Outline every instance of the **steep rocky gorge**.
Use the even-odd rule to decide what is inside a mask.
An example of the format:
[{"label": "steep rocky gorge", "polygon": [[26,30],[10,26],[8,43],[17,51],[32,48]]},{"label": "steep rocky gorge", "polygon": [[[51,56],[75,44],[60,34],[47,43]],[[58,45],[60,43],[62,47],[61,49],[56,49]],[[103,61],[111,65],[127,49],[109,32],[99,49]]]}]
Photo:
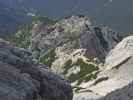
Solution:
[{"label": "steep rocky gorge", "polygon": [[[103,25],[99,25],[97,26],[92,24],[88,17],[82,16],[71,16],[73,17],[68,17],[58,21],[45,20],[45,21],[39,20],[34,22],[29,26],[17,32],[10,40],[12,42],[16,45],[24,48],[32,52],[32,60],[37,63],[41,63],[49,66],[51,70],[58,74],[59,74],[65,78],[69,79],[73,88],[74,96],[73,100],[97,100],[101,98],[103,100],[120,100],[117,98],[124,98],[121,100],[126,100],[123,96],[123,90],[128,92],[131,94],[129,86],[132,90],[132,85],[126,86],[133,81],[132,78],[133,73],[132,70],[132,56],[133,44],[132,46],[133,36],[128,37],[123,40],[119,33],[115,32],[108,27]],[[125,94],[125,97],[128,97],[128,94]],[[133,100],[130,97],[129,100]],[[113,94],[114,96],[109,96]],[[117,97],[116,95],[121,95]]]},{"label": "steep rocky gorge", "polygon": [[101,70],[101,69],[98,64],[101,62],[103,63],[106,56],[110,49],[111,50],[121,39],[121,38],[117,32],[112,31],[109,27],[102,25],[97,26],[93,25],[88,17],[84,16],[71,16],[58,21],[53,21],[48,19],[42,20],[33,21],[33,23],[25,28],[17,32],[15,36],[11,40],[18,46],[23,47],[27,49],[31,52],[32,52],[34,58],[38,60],[40,62],[47,65],[48,66],[55,72],[70,80],[72,84],[74,87],[74,91],[78,91],[84,87],[80,86],[82,83],[86,83],[91,80],[96,79],[98,74]]}]

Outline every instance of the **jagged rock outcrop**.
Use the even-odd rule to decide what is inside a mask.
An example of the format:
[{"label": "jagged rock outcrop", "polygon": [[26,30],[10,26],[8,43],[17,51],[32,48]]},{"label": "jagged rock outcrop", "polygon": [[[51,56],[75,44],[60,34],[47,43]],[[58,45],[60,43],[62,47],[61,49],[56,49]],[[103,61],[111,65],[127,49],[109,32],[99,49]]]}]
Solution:
[{"label": "jagged rock outcrop", "polygon": [[[119,40],[118,36],[117,38],[117,33],[114,32],[114,35],[113,32],[107,27],[102,26],[100,27],[96,26],[92,26],[90,21],[89,18],[85,17],[73,16],[72,17],[64,19],[51,26],[47,27],[45,25],[45,27],[41,25],[40,27],[36,26],[37,29],[33,28],[36,30],[32,30],[32,34],[33,32],[31,39],[32,39],[30,47],[30,51],[31,49],[35,54],[36,56],[39,51],[39,53],[38,55],[44,54],[45,52],[51,48],[62,47],[64,47],[70,49],[85,49],[86,51],[86,56],[90,58],[97,58],[101,61],[102,61],[109,50],[114,47],[114,46]],[[39,33],[38,31],[39,28]],[[44,28],[41,28],[42,27]]]},{"label": "jagged rock outcrop", "polygon": [[[38,58],[39,57],[45,54],[49,49],[59,47],[64,47],[70,49],[85,49],[86,51],[86,56],[90,58],[97,58],[101,61],[103,61],[105,57],[109,50],[113,48],[120,40],[120,38],[117,33],[112,31],[109,27],[105,26],[93,26],[90,21],[88,17],[82,16],[73,16],[61,20],[51,25],[52,24],[44,24],[47,22],[41,22],[33,23],[33,25],[29,31],[25,33],[24,31],[20,31],[16,34],[15,38],[16,42],[18,40],[22,42],[18,45],[26,45],[26,48],[30,48],[28,49],[33,52],[34,56]],[[22,37],[25,37],[23,40]]]},{"label": "jagged rock outcrop", "polygon": [[30,53],[23,49],[19,48],[13,46],[7,42],[1,39],[0,40],[0,99],[3,100],[72,100],[72,92],[70,84],[66,81],[57,75],[52,72],[45,66],[37,63],[31,60],[32,57]]}]

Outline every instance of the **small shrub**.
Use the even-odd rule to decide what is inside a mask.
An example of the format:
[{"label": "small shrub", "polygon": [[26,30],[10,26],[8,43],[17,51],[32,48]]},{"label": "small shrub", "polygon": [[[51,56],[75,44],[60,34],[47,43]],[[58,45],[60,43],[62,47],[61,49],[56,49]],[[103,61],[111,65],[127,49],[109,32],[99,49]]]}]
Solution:
[{"label": "small shrub", "polygon": [[52,64],[55,60],[56,55],[55,50],[56,49],[52,49],[47,52],[49,53],[47,53],[42,57],[41,57],[39,61],[44,64],[50,67],[51,67]]},{"label": "small shrub", "polygon": [[80,67],[80,71],[75,74],[73,73],[67,78],[72,82],[78,81],[77,85],[81,84],[80,83],[89,81],[93,79],[96,79],[97,78],[97,74],[99,73],[98,69],[99,70],[98,66],[92,63],[88,63],[83,61],[82,59],[78,59],[76,63],[72,63],[72,60],[68,60],[64,65],[64,74],[63,72],[64,75],[68,73],[69,69],[70,69],[75,66]]}]

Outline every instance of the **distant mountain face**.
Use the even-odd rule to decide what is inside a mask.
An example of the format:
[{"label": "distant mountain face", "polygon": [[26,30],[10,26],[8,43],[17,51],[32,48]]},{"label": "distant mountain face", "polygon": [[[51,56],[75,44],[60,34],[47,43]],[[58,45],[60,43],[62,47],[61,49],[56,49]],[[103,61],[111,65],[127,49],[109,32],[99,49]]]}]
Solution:
[{"label": "distant mountain face", "polygon": [[132,22],[133,12],[133,6],[132,8],[133,1],[131,0],[0,0],[0,2],[6,5],[11,8],[15,9],[19,11],[24,11],[28,13],[30,12],[51,17],[55,17],[58,18],[74,14],[82,14],[90,16],[93,19],[99,24],[103,24],[110,25],[115,29],[119,31],[130,32],[132,32],[133,30],[131,26],[133,26],[133,20]]}]

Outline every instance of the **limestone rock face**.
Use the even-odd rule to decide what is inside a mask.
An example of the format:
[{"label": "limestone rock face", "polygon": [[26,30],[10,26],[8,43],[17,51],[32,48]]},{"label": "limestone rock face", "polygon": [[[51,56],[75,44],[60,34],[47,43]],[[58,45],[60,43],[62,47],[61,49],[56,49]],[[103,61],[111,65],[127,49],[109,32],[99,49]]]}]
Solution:
[{"label": "limestone rock face", "polygon": [[109,55],[107,56],[104,68],[106,69],[101,70],[99,74],[96,76],[99,76],[95,79],[91,81],[86,84],[82,84],[81,86],[85,88],[80,90],[83,90],[79,92],[74,95],[74,100],[78,99],[76,98],[81,98],[78,100],[83,100],[81,99],[88,100],[99,100],[99,98],[102,97],[104,98],[100,99],[101,100],[132,100],[132,85],[133,77],[132,79],[133,73],[133,36],[130,36],[125,38],[119,43],[118,44],[114,49],[110,51]]},{"label": "limestone rock face", "polygon": [[116,48],[112,50],[108,55],[106,59],[106,65],[108,66],[107,69],[112,69],[112,68],[120,65],[125,61],[126,61],[132,57],[133,53],[133,36],[130,36],[126,38],[115,47]]},{"label": "limestone rock face", "polygon": [[50,71],[46,66],[39,64],[38,64],[31,60],[32,57],[30,53],[23,49],[19,48],[13,46],[7,42],[1,39],[0,40],[0,99],[3,100],[72,100],[72,92],[70,84],[66,81],[57,75]]}]

